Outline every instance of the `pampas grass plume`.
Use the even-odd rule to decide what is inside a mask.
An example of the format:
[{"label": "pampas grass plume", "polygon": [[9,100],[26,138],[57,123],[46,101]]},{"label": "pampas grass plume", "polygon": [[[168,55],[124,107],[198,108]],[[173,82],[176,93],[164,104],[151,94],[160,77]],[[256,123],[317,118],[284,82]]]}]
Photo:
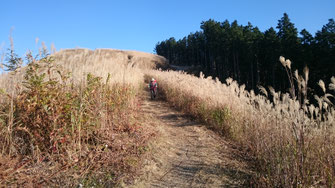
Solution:
[{"label": "pampas grass plume", "polygon": [[291,68],[291,62],[288,58],[286,61],[287,68],[288,67],[290,70]]},{"label": "pampas grass plume", "polygon": [[335,79],[334,75],[331,79],[331,83],[329,85],[329,89],[331,90],[335,90]]},{"label": "pampas grass plume", "polygon": [[320,86],[324,93],[326,92],[325,83],[321,80],[319,80],[318,85]]},{"label": "pampas grass plume", "polygon": [[280,55],[279,60],[284,67],[286,67],[286,62],[284,57],[282,55],[281,57]]},{"label": "pampas grass plume", "polygon": [[309,74],[309,69],[306,65],[303,70],[303,71],[305,75],[305,79],[306,83],[308,82]]}]

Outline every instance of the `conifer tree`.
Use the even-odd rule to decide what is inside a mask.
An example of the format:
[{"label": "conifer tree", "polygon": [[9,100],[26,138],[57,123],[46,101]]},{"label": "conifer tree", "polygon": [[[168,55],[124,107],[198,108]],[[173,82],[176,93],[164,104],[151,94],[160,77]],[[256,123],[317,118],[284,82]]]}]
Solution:
[{"label": "conifer tree", "polygon": [[6,60],[4,64],[5,70],[6,71],[14,71],[22,65],[22,58],[19,57],[16,53],[14,49],[14,44],[13,39],[11,35],[11,33],[9,37],[11,46],[6,50],[8,51],[6,55]]}]

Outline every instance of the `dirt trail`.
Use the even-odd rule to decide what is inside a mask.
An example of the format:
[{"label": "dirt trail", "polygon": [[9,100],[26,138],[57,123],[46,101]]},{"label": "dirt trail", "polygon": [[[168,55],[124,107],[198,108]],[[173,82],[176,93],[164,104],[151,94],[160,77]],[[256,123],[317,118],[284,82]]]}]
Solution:
[{"label": "dirt trail", "polygon": [[246,163],[239,154],[238,150],[231,144],[218,135],[207,129],[204,125],[192,120],[184,114],[170,108],[166,102],[155,100],[153,101],[148,98],[143,103],[143,111],[144,115],[148,115],[148,126],[156,132],[158,137],[150,145],[149,158],[144,162],[144,166],[141,171],[141,175],[131,187],[226,187],[249,187],[248,180],[250,176],[250,172]]}]

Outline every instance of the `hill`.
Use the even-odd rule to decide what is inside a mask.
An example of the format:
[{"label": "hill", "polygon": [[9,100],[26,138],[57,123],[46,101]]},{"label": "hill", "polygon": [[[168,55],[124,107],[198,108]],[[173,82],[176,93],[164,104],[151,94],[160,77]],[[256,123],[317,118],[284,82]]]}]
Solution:
[{"label": "hill", "polygon": [[[132,68],[147,69],[155,69],[162,68],[164,69],[168,67],[167,61],[164,57],[153,54],[143,52],[133,51],[129,51],[110,49],[98,49],[94,50],[84,49],[64,49],[66,50],[61,50],[49,56],[49,57],[53,57],[53,63],[60,66],[65,71],[71,72],[73,81],[79,81],[85,77],[85,73],[92,73],[97,76],[102,76],[100,77],[106,78],[109,72],[113,76],[112,80],[122,79],[124,73],[129,74],[133,76],[133,78],[126,77],[127,82],[137,82],[138,78],[135,76],[139,73],[132,73],[137,70]],[[3,73],[0,77],[0,85],[2,88],[6,88],[10,90],[10,87],[13,86],[12,81],[6,73]],[[22,79],[26,68],[24,67],[18,69],[14,79],[19,83]]]},{"label": "hill", "polygon": [[104,62],[102,63],[108,62],[112,64],[127,64],[132,63],[134,67],[143,68],[149,68],[149,69],[165,67],[167,63],[166,59],[164,57],[149,53],[136,51],[131,51],[111,49],[98,49],[94,50],[84,49],[64,49],[66,50],[61,50],[52,55],[56,57],[56,61],[64,65],[69,64],[78,65],[75,63],[84,63],[82,64],[87,65]]},{"label": "hill", "polygon": [[152,54],[142,52],[105,49],[90,50],[86,49],[74,49],[62,50],[51,55],[44,54],[42,49],[38,59],[28,53],[27,58],[27,65],[19,68],[12,72],[4,73],[0,77],[0,184],[8,186],[37,186],[41,185],[60,186],[94,185],[98,183],[108,186],[114,186],[120,183],[129,181],[139,167],[146,143],[151,137],[151,133],[143,129],[142,123],[138,117],[140,109],[139,95],[142,90],[144,70],[168,66],[165,58]]},{"label": "hill", "polygon": [[[327,86],[321,79],[318,84],[323,92],[321,96],[313,96],[318,102],[317,107],[307,101],[309,70],[305,68],[303,76],[295,72],[296,81],[293,77],[290,60],[280,56],[280,62],[288,73],[290,80],[299,86],[297,90],[291,89],[291,93],[276,92],[272,87],[268,89],[261,87],[262,95],[257,95],[252,91],[247,91],[244,86],[229,78],[223,82],[201,73],[199,78],[182,72],[155,70],[155,68],[168,65],[164,58],[150,54],[138,52],[101,49],[92,51],[86,49],[62,50],[50,56],[43,56],[39,59],[29,58],[29,64],[13,72],[1,76],[0,93],[0,183],[9,186],[49,185],[54,186],[121,186],[127,184],[135,186],[183,186],[202,187],[206,185],[221,187],[225,185],[237,186],[284,187],[334,186],[335,175],[334,171],[335,131],[334,126],[335,112],[332,100],[335,87],[335,78],[331,77],[331,83]],[[160,101],[148,101],[149,96],[143,89],[152,76],[158,80]],[[177,108],[180,112],[169,109],[169,107]]]}]

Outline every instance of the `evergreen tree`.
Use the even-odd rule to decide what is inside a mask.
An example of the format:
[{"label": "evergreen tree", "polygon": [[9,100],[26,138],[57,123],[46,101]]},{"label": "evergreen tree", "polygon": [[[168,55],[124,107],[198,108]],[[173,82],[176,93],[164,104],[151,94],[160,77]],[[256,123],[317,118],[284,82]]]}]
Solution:
[{"label": "evergreen tree", "polygon": [[290,20],[287,13],[284,13],[283,17],[279,20],[278,21],[277,29],[279,30],[278,33],[278,37],[280,38],[281,46],[281,55],[292,60],[297,61],[297,55],[299,50],[299,46],[300,42],[298,36],[298,32],[294,25]]},{"label": "evergreen tree", "polygon": [[301,37],[300,39],[302,44],[307,46],[311,44],[312,44],[312,43],[314,39],[312,35],[305,29],[303,29],[300,33]]},{"label": "evergreen tree", "polygon": [[301,58],[302,62],[304,65],[314,69],[312,66],[313,66],[313,62],[317,61],[318,60],[314,59],[314,53],[312,48],[314,47],[315,43],[314,37],[305,29],[304,29],[300,32],[301,38],[300,36],[301,44]]},{"label": "evergreen tree", "polygon": [[330,76],[335,73],[335,64],[334,66],[335,60],[335,24],[334,19],[329,19],[328,23],[322,27],[321,31],[318,31],[315,38],[316,40],[315,50],[318,55],[317,62],[318,62],[316,66],[319,73],[317,74],[321,74],[323,80],[329,80]]},{"label": "evergreen tree", "polygon": [[275,89],[279,90],[279,86],[277,83],[278,80],[281,80],[281,76],[277,74],[281,68],[280,64],[278,62],[278,58],[280,55],[280,40],[277,34],[277,33],[273,27],[270,28],[264,32],[264,37],[261,43],[260,50],[260,60],[262,63],[262,67],[266,70],[261,72],[264,76],[263,79],[264,83],[262,84],[266,85],[270,85],[274,87]]},{"label": "evergreen tree", "polygon": [[6,62],[4,63],[5,71],[14,71],[22,65],[22,58],[19,57],[14,50],[14,48],[9,48],[7,53],[6,56]]}]

